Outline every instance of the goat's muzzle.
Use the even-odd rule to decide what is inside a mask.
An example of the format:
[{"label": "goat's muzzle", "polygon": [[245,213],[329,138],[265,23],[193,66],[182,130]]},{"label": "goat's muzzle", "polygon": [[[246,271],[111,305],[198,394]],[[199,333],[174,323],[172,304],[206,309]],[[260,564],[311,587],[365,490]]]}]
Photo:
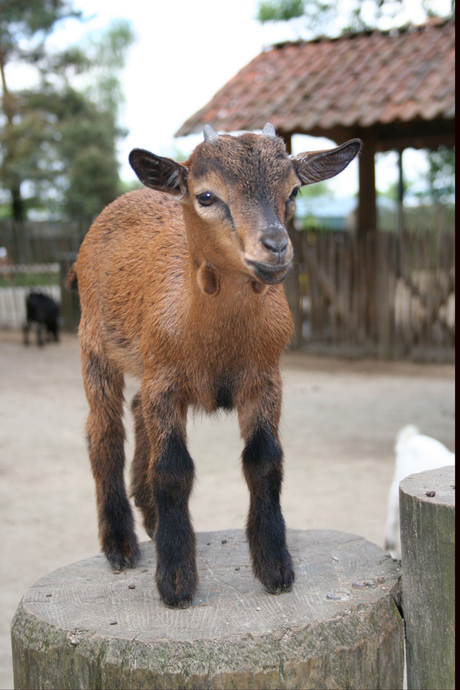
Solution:
[{"label": "goat's muzzle", "polygon": [[256,279],[266,284],[273,285],[281,283],[286,276],[292,264],[292,260],[287,263],[274,265],[246,259],[247,264],[251,269]]},{"label": "goat's muzzle", "polygon": [[259,238],[254,252],[251,258],[246,255],[246,262],[254,274],[255,278],[267,284],[276,284],[282,282],[286,275],[292,263],[293,257],[293,248],[289,237],[284,227],[281,224],[277,223],[265,227]]}]

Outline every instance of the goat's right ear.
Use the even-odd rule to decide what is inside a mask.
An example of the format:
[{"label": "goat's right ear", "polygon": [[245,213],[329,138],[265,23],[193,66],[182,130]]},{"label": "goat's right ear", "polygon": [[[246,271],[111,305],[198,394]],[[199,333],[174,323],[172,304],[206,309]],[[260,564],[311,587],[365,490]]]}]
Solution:
[{"label": "goat's right ear", "polygon": [[290,156],[298,176],[303,185],[307,185],[328,179],[338,174],[345,169],[348,164],[359,154],[362,144],[361,140],[357,139],[353,139],[336,148],[327,150],[302,153]]},{"label": "goat's right ear", "polygon": [[131,166],[142,183],[146,186],[153,189],[167,193],[180,198],[186,194],[187,189],[186,182],[188,174],[188,169],[181,164],[171,159],[156,155],[146,150],[140,149],[133,149],[129,156],[129,161]]}]

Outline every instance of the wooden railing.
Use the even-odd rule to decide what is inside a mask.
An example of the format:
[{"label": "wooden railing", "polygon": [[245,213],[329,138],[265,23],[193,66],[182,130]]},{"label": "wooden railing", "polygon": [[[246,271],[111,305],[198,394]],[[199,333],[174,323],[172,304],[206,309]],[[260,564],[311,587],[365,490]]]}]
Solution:
[{"label": "wooden railing", "polygon": [[[351,231],[289,231],[295,248],[295,264],[284,284],[296,326],[296,332],[290,347],[321,353],[358,357],[369,355],[385,358],[443,361],[453,361],[455,340],[455,301],[454,232],[446,229],[445,223],[440,223],[438,229],[423,227],[419,230],[411,229],[400,236],[395,232],[368,233],[367,237],[358,239]],[[25,259],[16,259],[14,263],[45,264],[59,262],[61,286],[69,267],[76,257],[83,235],[83,230],[66,223],[28,224],[20,229],[0,221],[0,246],[7,246],[10,263],[16,252]],[[75,330],[79,317],[78,295],[61,289],[65,326]],[[5,322],[0,298],[0,326]]]},{"label": "wooden railing", "polygon": [[294,230],[290,233],[295,246],[295,267],[286,284],[288,297],[296,325],[296,335],[292,343],[293,348],[350,356],[376,355],[385,358],[406,358],[443,361],[453,359],[455,340],[455,299],[454,236],[452,232],[423,231],[398,237],[393,233],[371,233],[363,240],[347,232],[299,232]]}]

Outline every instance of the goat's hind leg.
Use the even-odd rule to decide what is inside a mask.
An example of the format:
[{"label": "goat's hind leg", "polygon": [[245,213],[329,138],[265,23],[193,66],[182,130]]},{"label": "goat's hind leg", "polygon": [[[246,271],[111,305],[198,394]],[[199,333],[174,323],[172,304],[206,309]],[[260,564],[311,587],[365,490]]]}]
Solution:
[{"label": "goat's hind leg", "polygon": [[131,408],[134,416],[135,424],[135,449],[133,461],[131,469],[131,495],[134,499],[135,505],[142,511],[145,529],[150,538],[154,538],[157,521],[157,514],[153,492],[149,478],[149,468],[151,452],[151,447],[143,415],[141,399],[139,392],[132,400]]},{"label": "goat's hind leg", "polygon": [[274,594],[290,590],[294,581],[294,573],[291,557],[286,545],[285,524],[281,510],[280,497],[283,472],[282,468],[283,454],[278,435],[278,429],[281,401],[281,383],[279,375],[268,381],[257,402],[253,400],[238,407],[240,426],[245,445],[242,456],[244,473],[250,493],[250,505],[247,522],[247,534],[254,575],[259,579],[267,591]]},{"label": "goat's hind leg", "polygon": [[86,393],[90,408],[87,425],[87,439],[92,471],[95,479],[100,541],[104,553],[114,569],[121,569],[124,564],[134,566],[140,555],[138,543],[134,528],[133,513],[127,496],[124,479],[124,431],[122,422],[124,377],[107,359],[82,347],[82,370]]}]

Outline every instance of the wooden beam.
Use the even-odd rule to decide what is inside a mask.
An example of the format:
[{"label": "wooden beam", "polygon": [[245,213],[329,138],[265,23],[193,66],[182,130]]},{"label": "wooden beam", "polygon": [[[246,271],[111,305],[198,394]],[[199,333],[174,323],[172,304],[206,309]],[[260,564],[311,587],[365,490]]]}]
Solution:
[{"label": "wooden beam", "polygon": [[413,120],[406,122],[397,121],[384,124],[380,122],[368,127],[360,128],[337,126],[326,130],[316,127],[308,131],[289,132],[290,135],[299,134],[328,138],[335,142],[339,145],[356,136],[365,140],[369,137],[373,137],[375,144],[375,152],[382,152],[390,150],[399,150],[407,148],[438,148],[440,144],[450,147],[455,145],[455,123],[453,119],[440,118],[432,120]]},{"label": "wooden beam", "polygon": [[447,147],[451,147],[455,146],[455,134],[445,133],[447,134],[438,134],[423,136],[407,136],[376,141],[376,152],[383,152],[395,149],[403,149],[407,148],[422,149],[437,149],[441,144]]}]

